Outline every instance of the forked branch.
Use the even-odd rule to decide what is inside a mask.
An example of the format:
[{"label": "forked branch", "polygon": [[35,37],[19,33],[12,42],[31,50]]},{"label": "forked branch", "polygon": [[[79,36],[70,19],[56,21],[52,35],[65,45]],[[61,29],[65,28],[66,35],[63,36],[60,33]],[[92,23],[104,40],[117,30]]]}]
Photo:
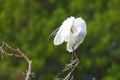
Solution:
[{"label": "forked branch", "polygon": [[[0,51],[2,60],[4,60],[3,54],[4,55],[6,55],[12,57],[16,57],[25,59],[25,60],[28,64],[28,68],[26,73],[25,74],[25,80],[29,80],[30,78],[32,65],[32,60],[30,60],[18,47],[17,49],[13,48],[3,41],[2,45],[0,47]],[[20,54],[13,53],[9,53],[6,51],[5,51],[3,47],[6,47],[13,51],[17,52],[18,53]]]},{"label": "forked branch", "polygon": [[68,70],[69,70],[68,74],[63,78],[60,78],[59,76],[61,73],[58,74],[54,80],[74,80],[74,79],[73,75],[72,75],[74,71],[79,64],[80,62],[78,58],[74,60],[73,59],[71,63],[65,65],[65,68],[61,71],[63,71],[63,73]]}]

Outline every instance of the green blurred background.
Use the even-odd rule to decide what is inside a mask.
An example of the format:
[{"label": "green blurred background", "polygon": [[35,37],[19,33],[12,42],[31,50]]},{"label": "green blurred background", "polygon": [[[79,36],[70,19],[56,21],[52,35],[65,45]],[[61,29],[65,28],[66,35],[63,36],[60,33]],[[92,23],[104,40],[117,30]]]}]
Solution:
[{"label": "green blurred background", "polygon": [[[54,46],[53,41],[53,37],[48,38],[50,37],[49,36],[53,30],[61,25],[61,24],[66,18],[71,16],[80,17],[80,16],[86,21],[87,25],[87,35],[84,41],[79,47],[77,50],[77,55],[79,58],[81,62],[79,66],[74,73],[75,80],[90,80],[90,77],[95,76],[97,80],[120,80],[120,51],[119,47],[120,43],[120,0],[0,0],[0,43],[1,45],[3,40],[13,47],[20,47],[21,50],[33,61],[32,70],[35,74],[35,78],[32,80],[53,80],[56,75],[57,74],[62,70],[65,63],[69,63],[71,58],[71,54],[66,51],[66,46],[65,44],[58,46]],[[27,67],[27,63],[22,59],[4,56],[4,61],[0,60],[0,80],[23,80],[22,77],[21,72],[25,71]]]}]

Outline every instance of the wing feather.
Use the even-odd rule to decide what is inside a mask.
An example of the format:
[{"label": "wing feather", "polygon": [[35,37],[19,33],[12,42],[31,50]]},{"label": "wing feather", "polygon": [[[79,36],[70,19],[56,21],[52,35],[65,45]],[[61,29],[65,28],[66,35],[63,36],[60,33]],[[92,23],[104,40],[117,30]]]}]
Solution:
[{"label": "wing feather", "polygon": [[70,29],[71,28],[73,23],[74,17],[69,17],[71,18],[68,18],[63,22],[58,31],[54,39],[54,43],[55,45],[59,45],[63,43],[64,41],[68,41],[68,40]]}]

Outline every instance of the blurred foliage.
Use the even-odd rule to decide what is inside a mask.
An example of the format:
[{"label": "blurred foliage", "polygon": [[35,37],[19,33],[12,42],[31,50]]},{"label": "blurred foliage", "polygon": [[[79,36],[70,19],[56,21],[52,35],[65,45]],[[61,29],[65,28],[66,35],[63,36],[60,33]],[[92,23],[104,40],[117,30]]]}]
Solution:
[{"label": "blurred foliage", "polygon": [[[33,80],[53,80],[57,73],[59,73],[62,69],[65,63],[69,63],[71,58],[71,54],[67,52],[65,48],[65,43],[64,45],[56,46],[53,45],[53,39],[49,37],[50,33],[56,28],[60,26],[62,22],[63,21],[68,17],[73,16],[78,17],[82,17],[86,20],[87,26],[87,31],[88,29],[87,35],[84,41],[77,50],[77,54],[81,62],[79,66],[74,73],[76,80],[89,80],[91,76],[95,76],[96,80],[120,80],[120,51],[119,47],[120,43],[120,36],[119,38],[120,33],[119,28],[120,30],[120,0],[0,0],[0,44],[3,41],[7,42],[10,45],[14,47],[20,47],[23,52],[31,59],[33,60],[33,62],[32,71],[35,72],[35,77],[37,77]],[[21,80],[22,78],[20,73],[26,69],[27,67],[27,63],[23,60],[21,59],[19,60],[15,58],[8,58],[4,55],[5,61],[0,60],[0,80]]]}]

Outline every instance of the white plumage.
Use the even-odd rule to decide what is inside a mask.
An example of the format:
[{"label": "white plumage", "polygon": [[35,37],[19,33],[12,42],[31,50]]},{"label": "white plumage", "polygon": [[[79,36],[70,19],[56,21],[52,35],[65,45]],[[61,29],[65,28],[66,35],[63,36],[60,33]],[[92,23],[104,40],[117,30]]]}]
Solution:
[{"label": "white plumage", "polygon": [[83,42],[84,38],[85,37],[87,32],[86,31],[86,23],[81,17],[77,18],[72,17],[68,18],[67,18],[62,24],[59,29],[56,33],[54,40],[54,44],[57,45],[59,45],[63,43],[63,42],[67,42],[67,46],[66,47],[67,51],[72,52],[74,51],[72,50],[76,50],[81,43]]}]

